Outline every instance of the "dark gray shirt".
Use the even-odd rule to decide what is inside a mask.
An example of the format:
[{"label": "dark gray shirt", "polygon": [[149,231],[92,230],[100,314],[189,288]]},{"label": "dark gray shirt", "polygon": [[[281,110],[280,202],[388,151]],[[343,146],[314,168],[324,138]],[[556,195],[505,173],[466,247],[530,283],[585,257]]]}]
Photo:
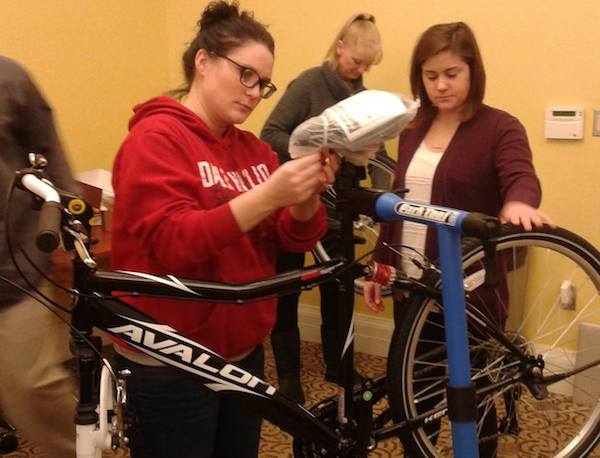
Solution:
[{"label": "dark gray shirt", "polygon": [[[278,155],[281,164],[285,162],[291,158],[288,151],[290,135],[296,127],[307,119],[321,114],[327,108],[365,89],[362,78],[355,80],[350,83],[343,81],[329,63],[325,62],[321,66],[311,68],[303,72],[289,84],[276,106],[268,118],[261,132],[260,137],[271,145]],[[382,146],[376,155],[387,156],[386,149]],[[383,183],[375,185],[377,187],[386,187]],[[372,176],[373,182],[380,179]],[[381,177],[383,181],[389,177]]]},{"label": "dark gray shirt", "polygon": [[[15,171],[28,166],[27,153],[34,152],[44,154],[49,161],[48,176],[57,187],[70,190],[76,189],[54,123],[51,109],[29,75],[18,63],[0,55],[0,190],[0,275],[15,281],[20,279],[11,261],[8,251],[5,232],[6,200]],[[13,241],[12,250],[18,253],[20,245],[42,271],[48,271],[50,264],[50,256],[35,249],[35,240],[38,213],[31,210],[32,202],[31,196],[15,188],[10,209],[10,225]],[[8,305],[18,301],[23,294],[0,280],[0,306]],[[33,283],[39,282],[39,275],[19,253],[17,257],[22,270]]]},{"label": "dark gray shirt", "polygon": [[324,110],[356,93],[365,89],[362,83],[362,79],[355,80],[352,85],[344,82],[331,67],[327,62],[322,65],[306,70],[288,85],[285,92],[268,118],[262,130],[260,137],[269,143],[277,153],[281,163],[290,159],[288,148],[290,135],[296,127],[307,119],[321,114]]}]

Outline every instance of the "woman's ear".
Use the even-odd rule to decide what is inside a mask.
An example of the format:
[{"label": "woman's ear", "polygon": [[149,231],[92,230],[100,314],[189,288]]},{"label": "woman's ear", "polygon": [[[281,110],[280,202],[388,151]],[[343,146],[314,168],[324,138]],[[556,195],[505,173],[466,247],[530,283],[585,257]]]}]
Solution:
[{"label": "woman's ear", "polygon": [[342,53],[345,46],[344,42],[342,40],[338,40],[336,43],[336,57],[339,57]]},{"label": "woman's ear", "polygon": [[208,53],[205,49],[199,49],[196,54],[195,57],[195,64],[196,72],[198,72],[198,74],[204,74],[205,70],[210,57]]}]

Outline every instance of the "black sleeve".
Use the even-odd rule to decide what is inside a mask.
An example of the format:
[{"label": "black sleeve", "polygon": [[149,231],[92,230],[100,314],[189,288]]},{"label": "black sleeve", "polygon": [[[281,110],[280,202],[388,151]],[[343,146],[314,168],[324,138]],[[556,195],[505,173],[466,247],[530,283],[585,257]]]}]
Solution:
[{"label": "black sleeve", "polygon": [[375,155],[379,162],[388,165],[391,173],[386,172],[384,169],[368,164],[368,172],[371,179],[371,184],[373,188],[384,190],[391,190],[395,167],[395,162],[387,153],[384,142],[382,143]]},{"label": "black sleeve", "polygon": [[291,82],[267,120],[260,134],[260,138],[269,143],[276,152],[279,158],[281,164],[291,159],[288,151],[290,135],[296,127],[308,118],[311,110],[310,91],[306,84],[300,78]]},{"label": "black sleeve", "polygon": [[23,105],[19,107],[21,141],[27,152],[33,152],[42,154],[48,159],[48,171],[50,178],[56,186],[66,190],[77,191],[69,165],[66,158],[63,147],[58,135],[51,108],[31,78],[28,77],[22,81]]}]

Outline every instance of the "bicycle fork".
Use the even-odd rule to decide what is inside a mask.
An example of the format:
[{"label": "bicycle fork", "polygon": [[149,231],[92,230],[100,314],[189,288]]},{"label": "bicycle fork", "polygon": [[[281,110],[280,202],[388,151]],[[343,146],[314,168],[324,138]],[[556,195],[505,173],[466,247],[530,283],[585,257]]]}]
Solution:
[{"label": "bicycle fork", "polygon": [[[78,362],[79,380],[79,400],[75,417],[76,431],[76,458],[100,458],[103,450],[113,450],[117,448],[121,441],[125,442],[122,408],[125,401],[125,392],[124,381],[120,379],[116,381],[117,403],[113,403],[113,395],[115,388],[113,383],[114,375],[102,359],[101,354],[102,343],[100,336],[92,336],[92,329],[87,320],[84,312],[85,304],[77,303],[73,311],[72,320],[74,327],[77,331],[72,331],[72,344]],[[87,299],[79,299],[81,303]]]}]

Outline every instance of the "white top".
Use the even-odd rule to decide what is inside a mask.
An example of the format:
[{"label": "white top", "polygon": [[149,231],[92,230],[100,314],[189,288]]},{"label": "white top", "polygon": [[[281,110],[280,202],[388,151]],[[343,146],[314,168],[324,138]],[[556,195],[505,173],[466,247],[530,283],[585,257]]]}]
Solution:
[{"label": "white top", "polygon": [[[407,169],[405,180],[405,187],[409,189],[405,196],[406,199],[420,203],[430,203],[431,199],[432,182],[437,167],[442,156],[443,152],[433,152],[426,145],[424,141],[422,141]],[[420,279],[422,275],[422,271],[409,260],[414,257],[419,261],[421,257],[418,253],[424,254],[427,230],[427,225],[412,222],[404,220],[402,232],[402,268],[406,275],[410,277]],[[410,246],[412,249],[405,248]]]}]

